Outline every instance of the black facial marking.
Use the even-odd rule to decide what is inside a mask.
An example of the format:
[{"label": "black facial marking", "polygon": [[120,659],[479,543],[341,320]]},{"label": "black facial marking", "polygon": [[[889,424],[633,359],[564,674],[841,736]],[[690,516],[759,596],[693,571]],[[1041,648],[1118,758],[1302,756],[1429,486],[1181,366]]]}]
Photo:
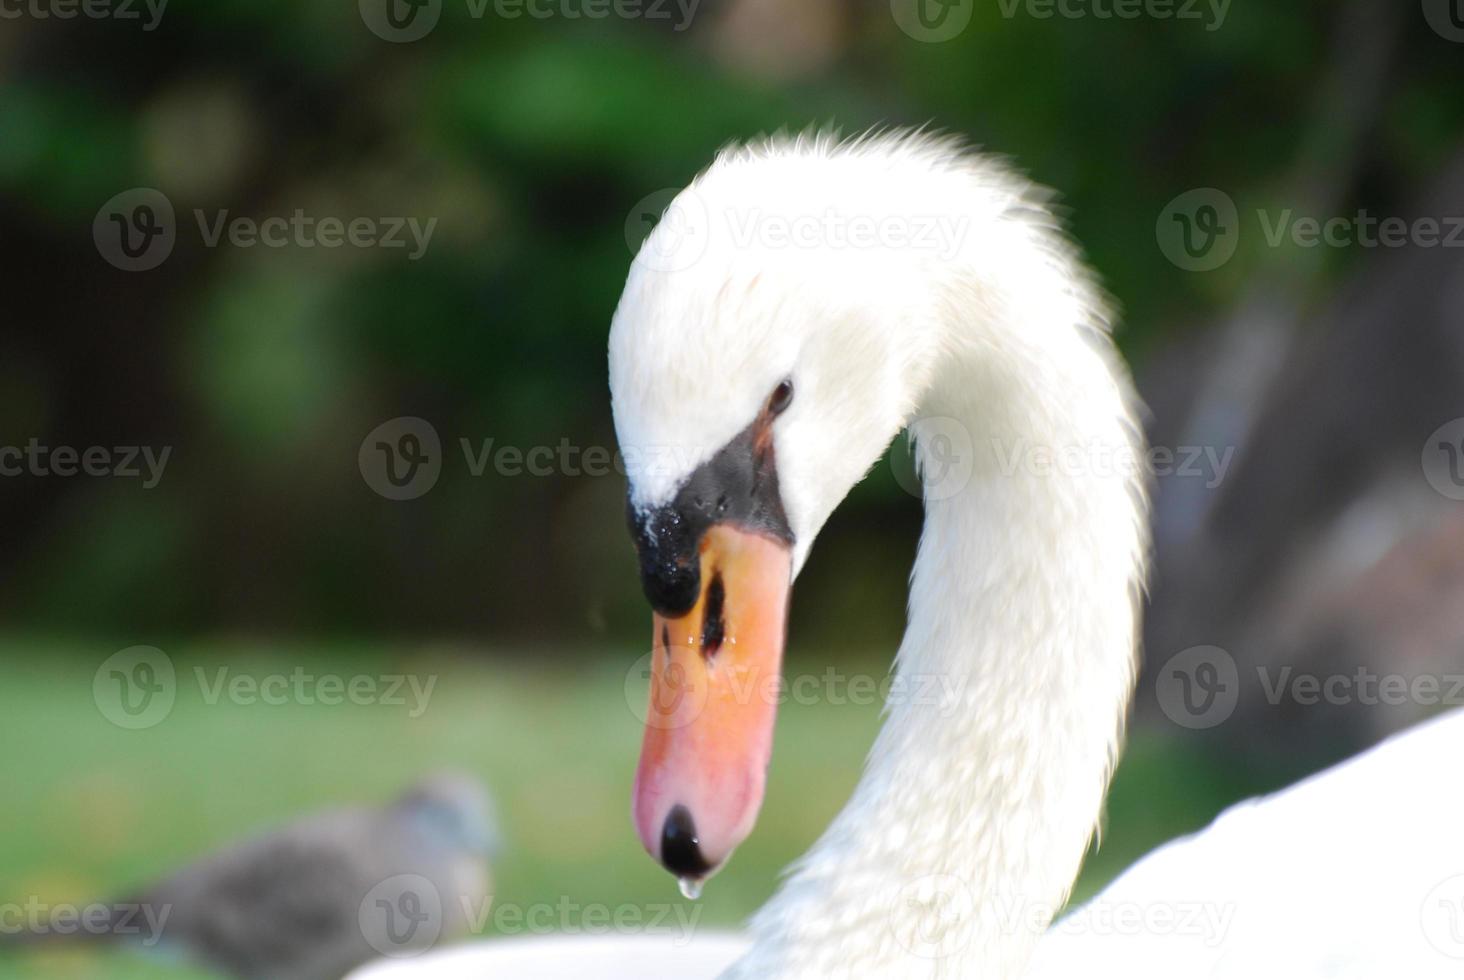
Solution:
[{"label": "black facial marking", "polygon": [[690,475],[671,502],[654,510],[639,510],[628,502],[627,518],[639,558],[642,587],[653,609],[669,618],[680,618],[693,608],[700,593],[700,543],[708,527],[723,521],[748,531],[765,534],[791,546],[794,539],[781,501],[774,455],[770,412],[764,411],[757,420]]},{"label": "black facial marking", "polygon": [[714,573],[712,580],[708,587],[702,628],[701,651],[704,658],[709,658],[716,654],[724,640],[725,627],[723,617],[723,609],[725,598],[725,590],[720,573]]}]

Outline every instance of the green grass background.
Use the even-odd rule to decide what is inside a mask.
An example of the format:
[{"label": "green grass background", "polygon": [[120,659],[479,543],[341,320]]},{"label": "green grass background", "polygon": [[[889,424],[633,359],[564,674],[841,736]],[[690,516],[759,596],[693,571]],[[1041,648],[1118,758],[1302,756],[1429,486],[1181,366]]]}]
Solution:
[{"label": "green grass background", "polygon": [[[14,640],[0,645],[7,672],[0,693],[0,713],[7,744],[0,756],[5,832],[0,837],[0,903],[35,896],[46,903],[85,902],[122,894],[224,844],[319,807],[386,800],[425,771],[446,767],[474,773],[493,789],[507,845],[495,868],[498,903],[601,903],[609,907],[681,901],[672,880],[643,855],[629,823],[629,794],[641,731],[630,703],[644,696],[642,680],[606,666],[562,668],[544,651],[482,653],[459,649],[266,648],[226,644],[171,652],[179,671],[179,696],[170,716],[152,729],[128,732],[109,723],[92,703],[92,673],[112,649]],[[848,797],[879,724],[879,706],[820,703],[783,706],[765,809],[756,832],[706,890],[698,925],[735,926],[770,895],[784,866],[806,848]],[[1113,790],[1102,847],[1089,861],[1077,893],[1085,896],[1154,844],[1201,825],[1241,789],[1184,743],[1154,734],[1134,733]],[[260,675],[294,670],[347,675],[410,672],[438,679],[427,710],[416,719],[402,706],[245,705],[205,701],[192,669]],[[77,949],[0,956],[0,978],[190,978],[205,974],[114,953]],[[635,652],[599,662],[633,664]]]}]

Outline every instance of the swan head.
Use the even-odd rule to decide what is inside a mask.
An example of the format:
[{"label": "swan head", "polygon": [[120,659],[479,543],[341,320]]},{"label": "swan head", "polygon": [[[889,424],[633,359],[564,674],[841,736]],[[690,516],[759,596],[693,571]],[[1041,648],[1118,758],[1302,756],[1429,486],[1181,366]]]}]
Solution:
[{"label": "swan head", "polygon": [[838,248],[815,238],[791,245],[769,228],[828,227],[908,206],[879,196],[889,178],[867,170],[869,161],[827,144],[731,151],[677,197],[636,258],[612,325],[609,346],[610,381],[617,434],[629,473],[628,518],[654,623],[650,705],[634,798],[634,820],[645,849],[678,877],[700,880],[715,872],[752,829],[762,800],[771,743],[790,587],[824,522],[903,426],[923,388],[933,312],[910,307],[912,278],[929,275],[916,256],[878,246]]}]

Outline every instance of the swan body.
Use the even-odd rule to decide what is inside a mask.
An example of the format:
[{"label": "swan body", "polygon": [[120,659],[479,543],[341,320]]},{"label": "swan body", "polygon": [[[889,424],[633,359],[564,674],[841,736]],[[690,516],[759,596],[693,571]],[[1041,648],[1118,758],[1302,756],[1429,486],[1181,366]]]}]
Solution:
[{"label": "swan body", "polygon": [[[1149,527],[1136,399],[1109,337],[1109,309],[1033,184],[948,139],[894,133],[845,143],[819,135],[729,149],[678,198],[636,258],[610,332],[609,365],[617,434],[630,466],[629,508],[647,594],[657,614],[652,708],[665,664],[717,679],[752,658],[776,672],[785,592],[831,512],[907,424],[914,434],[927,516],[911,581],[908,627],[894,661],[898,681],[939,678],[937,703],[893,703],[850,802],[750,924],[745,940],[670,951],[643,937],[625,965],[642,976],[757,978],[946,977],[1017,980],[1067,896],[1098,822],[1131,694]],[[649,724],[635,796],[637,828],[649,853],[675,872],[704,878],[725,862],[756,819],[773,713],[728,714],[693,739]],[[583,976],[587,957],[601,977],[626,944],[550,940],[433,958],[398,969],[426,980],[462,976]],[[697,511],[729,507],[735,528]]]},{"label": "swan body", "polygon": [[[1464,836],[1459,833],[1459,814],[1464,812],[1464,781],[1455,777],[1464,736],[1464,712],[1456,710],[1394,737],[1359,756],[1274,795],[1241,803],[1227,810],[1203,832],[1165,845],[1135,864],[1091,902],[1067,916],[1039,945],[1030,980],[1174,980],[1248,980],[1259,977],[1285,977],[1294,980],[1440,980],[1464,976]],[[1131,922],[1145,919],[1153,925],[1136,929]]]}]

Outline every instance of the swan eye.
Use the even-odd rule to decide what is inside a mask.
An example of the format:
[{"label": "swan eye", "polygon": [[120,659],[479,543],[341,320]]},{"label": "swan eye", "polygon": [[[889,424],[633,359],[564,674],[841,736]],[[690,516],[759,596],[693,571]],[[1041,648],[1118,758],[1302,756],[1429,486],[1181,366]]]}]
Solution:
[{"label": "swan eye", "polygon": [[781,382],[775,389],[768,402],[768,409],[774,415],[780,414],[788,408],[792,402],[794,391],[791,378]]}]

